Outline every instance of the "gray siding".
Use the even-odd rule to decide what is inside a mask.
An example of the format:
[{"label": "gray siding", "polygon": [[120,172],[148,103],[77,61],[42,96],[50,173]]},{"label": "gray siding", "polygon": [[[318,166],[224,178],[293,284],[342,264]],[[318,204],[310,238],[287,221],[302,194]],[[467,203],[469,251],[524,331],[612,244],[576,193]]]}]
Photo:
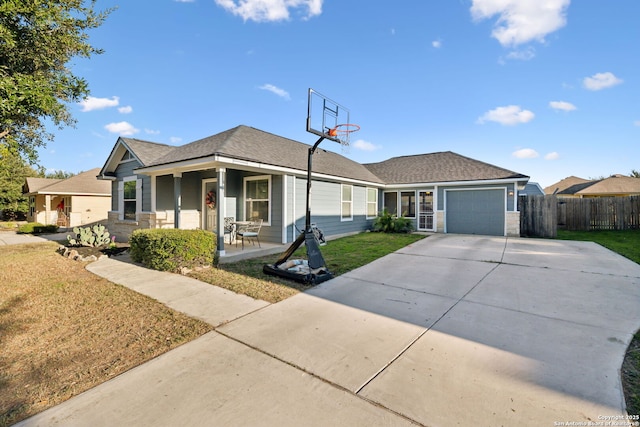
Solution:
[{"label": "gray siding", "polygon": [[[341,220],[341,193],[342,189],[340,183],[321,181],[313,181],[311,192],[311,223],[315,223],[327,237],[363,231],[371,228],[372,220],[366,220],[366,187],[353,185],[352,198],[352,220]],[[298,178],[296,182],[295,207],[296,226],[300,230],[304,229],[306,210],[306,179]]]},{"label": "gray siding", "polygon": [[138,179],[142,179],[142,211],[150,212],[151,208],[151,196],[150,192],[151,186],[151,179],[149,176],[141,175],[136,175],[133,171],[141,166],[139,162],[135,161],[127,161],[129,162],[120,163],[115,171],[116,177],[116,181],[112,183],[112,210],[117,211],[118,209],[118,183],[126,177],[136,176]]},{"label": "gray siding", "polygon": [[156,177],[156,208],[158,211],[169,210],[174,210],[173,175],[164,175]]}]

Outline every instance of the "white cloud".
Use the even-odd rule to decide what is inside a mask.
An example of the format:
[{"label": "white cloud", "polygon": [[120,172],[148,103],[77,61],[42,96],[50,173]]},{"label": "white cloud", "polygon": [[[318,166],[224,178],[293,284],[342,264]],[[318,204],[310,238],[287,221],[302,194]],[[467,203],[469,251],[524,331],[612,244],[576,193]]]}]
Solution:
[{"label": "white cloud", "polygon": [[550,107],[556,110],[568,111],[572,111],[577,109],[578,108],[574,105],[568,102],[562,101],[552,101],[548,103]]},{"label": "white cloud", "polygon": [[512,153],[512,156],[521,159],[529,159],[536,158],[540,155],[534,150],[529,148],[525,148],[516,151]]},{"label": "white cloud", "polygon": [[233,14],[242,17],[243,21],[251,20],[257,22],[264,22],[288,20],[292,11],[302,13],[302,19],[307,19],[321,14],[322,8],[323,0],[222,0],[214,0],[217,4]]},{"label": "white cloud", "polygon": [[128,114],[132,112],[133,110],[131,106],[124,106],[118,108],[118,112],[122,114]]},{"label": "white cloud", "polygon": [[119,104],[119,97],[113,96],[111,99],[107,98],[99,98],[90,96],[78,103],[83,107],[81,111],[85,112],[118,106]]},{"label": "white cloud", "polygon": [[442,46],[442,41],[438,39],[439,40],[433,40],[431,44],[433,48],[440,49]]},{"label": "white cloud", "polygon": [[547,154],[546,153],[545,158],[544,156],[545,160],[556,160],[560,157],[559,153],[555,152],[551,152]]},{"label": "white cloud", "polygon": [[543,43],[545,36],[558,30],[566,25],[566,12],[571,0],[472,0],[471,13],[473,19],[477,21],[491,18],[495,15],[499,15],[491,35],[503,46],[514,46],[536,40]]},{"label": "white cloud", "polygon": [[636,126],[640,126],[640,120],[636,120],[635,122],[634,120],[634,125]]},{"label": "white cloud", "polygon": [[526,61],[530,60],[534,58],[536,53],[535,48],[530,46],[525,49],[512,51],[507,54],[506,58],[512,60],[517,60]]},{"label": "white cloud", "polygon": [[118,134],[124,136],[130,136],[135,134],[139,132],[139,129],[137,129],[132,125],[125,121],[115,123],[111,123],[104,126],[107,131]]},{"label": "white cloud", "polygon": [[158,130],[154,130],[145,128],[144,131],[147,134],[155,135],[160,134],[160,131]]},{"label": "white cloud", "polygon": [[265,84],[261,86],[260,85],[259,89],[269,91],[285,99],[289,100],[290,96],[288,92],[271,84]]},{"label": "white cloud", "polygon": [[584,87],[589,90],[595,91],[607,88],[614,86],[623,82],[624,81],[616,77],[613,73],[609,72],[603,73],[597,73],[590,77],[584,78],[583,83]]},{"label": "white cloud", "polygon": [[357,149],[365,151],[373,151],[383,148],[379,145],[376,145],[370,142],[360,139],[359,139],[354,142],[351,145]]},{"label": "white cloud", "polygon": [[485,113],[484,115],[478,118],[477,123],[482,124],[489,121],[496,122],[505,125],[515,125],[529,122],[535,117],[534,113],[528,110],[522,110],[520,106],[510,105],[511,106],[498,107]]},{"label": "white cloud", "polygon": [[175,137],[173,136],[169,138],[169,139],[172,144],[176,144],[182,142],[182,138],[180,137]]}]

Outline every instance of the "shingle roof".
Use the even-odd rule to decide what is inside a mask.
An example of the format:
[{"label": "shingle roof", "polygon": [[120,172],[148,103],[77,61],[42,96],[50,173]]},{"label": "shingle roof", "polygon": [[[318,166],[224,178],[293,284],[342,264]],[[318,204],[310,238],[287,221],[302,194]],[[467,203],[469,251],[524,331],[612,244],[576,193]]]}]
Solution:
[{"label": "shingle roof", "polygon": [[570,176],[556,183],[544,188],[544,192],[549,195],[556,194],[560,193],[569,188],[573,186],[588,183],[586,184],[593,182],[588,180],[574,176]]},{"label": "shingle roof", "polygon": [[28,189],[29,193],[52,194],[98,195],[111,196],[111,182],[99,180],[96,177],[100,171],[99,167],[62,180],[58,179],[47,179],[47,181],[54,181],[45,186],[39,188],[35,191],[29,184],[30,177],[27,180]]},{"label": "shingle roof", "polygon": [[640,194],[640,178],[631,177],[622,175],[615,175],[604,179],[595,181],[594,181],[588,186],[576,192],[576,194],[585,195],[605,195],[609,194],[613,195],[622,194]]},{"label": "shingle roof", "polygon": [[[218,155],[276,166],[306,171],[309,145],[276,135],[251,127],[241,125],[220,133],[171,150],[145,165],[152,166],[167,165],[182,161]],[[345,178],[360,180],[377,183],[383,183],[380,179],[361,164],[335,153],[319,149],[313,155],[313,172]]]},{"label": "shingle roof", "polygon": [[450,182],[507,179],[515,179],[519,180],[528,179],[528,176],[460,155],[450,151],[426,154],[395,157],[382,162],[363,165],[388,184],[406,184],[415,183]]},{"label": "shingle roof", "polygon": [[180,147],[173,146],[131,138],[127,138],[121,137],[120,139],[124,142],[137,157],[142,162],[143,166],[151,163],[158,158],[163,156]]},{"label": "shingle roof", "polygon": [[34,193],[38,191],[43,188],[61,181],[61,179],[44,178],[26,177],[26,184],[24,187],[24,193]]}]

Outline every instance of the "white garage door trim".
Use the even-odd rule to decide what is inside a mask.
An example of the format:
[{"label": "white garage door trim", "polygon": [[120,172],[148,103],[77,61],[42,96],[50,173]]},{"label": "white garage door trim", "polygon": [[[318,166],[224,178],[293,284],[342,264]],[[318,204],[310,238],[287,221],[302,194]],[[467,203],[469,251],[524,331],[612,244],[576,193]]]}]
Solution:
[{"label": "white garage door trim", "polygon": [[[449,212],[449,202],[447,197],[449,192],[466,192],[489,191],[498,191],[502,192],[502,204],[500,212],[503,221],[502,228],[502,235],[506,237],[507,226],[506,222],[507,214],[507,187],[481,187],[477,188],[470,188],[448,189],[444,189],[444,205],[445,209],[444,214],[444,232],[449,233],[449,215],[451,214],[455,215],[455,212]],[[456,232],[455,230],[450,232]]]}]

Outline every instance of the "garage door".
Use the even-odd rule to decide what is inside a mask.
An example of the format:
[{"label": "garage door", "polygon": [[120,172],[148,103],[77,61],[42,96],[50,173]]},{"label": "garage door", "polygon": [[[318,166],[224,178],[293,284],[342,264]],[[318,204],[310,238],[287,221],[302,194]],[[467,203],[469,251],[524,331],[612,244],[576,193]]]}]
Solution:
[{"label": "garage door", "polygon": [[491,189],[489,190],[472,190],[446,191],[446,231],[450,233],[492,235],[504,236],[505,232],[505,189]]}]

